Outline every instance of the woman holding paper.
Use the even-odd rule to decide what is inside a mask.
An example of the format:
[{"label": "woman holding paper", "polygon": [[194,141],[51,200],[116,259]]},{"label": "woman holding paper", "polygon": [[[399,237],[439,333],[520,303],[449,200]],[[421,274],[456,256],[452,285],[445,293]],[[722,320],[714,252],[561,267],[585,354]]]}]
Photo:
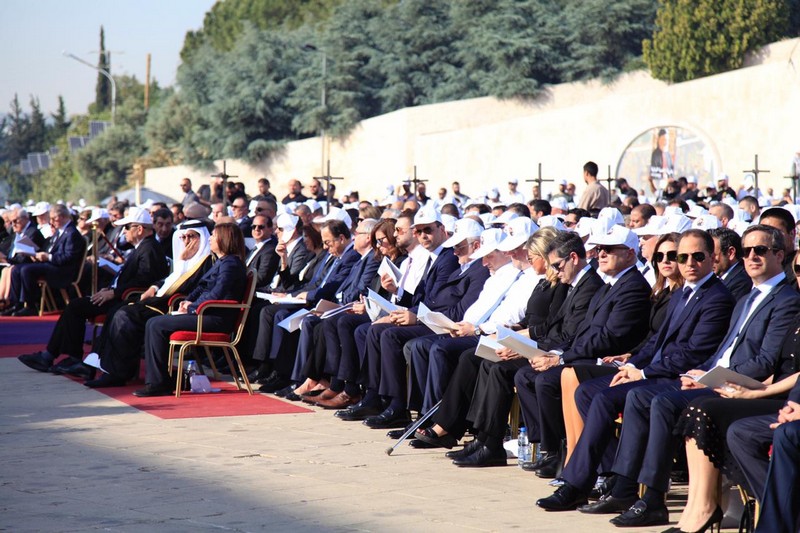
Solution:
[{"label": "woman holding paper", "polygon": [[[684,411],[675,429],[675,434],[686,438],[686,453],[690,482],[687,503],[676,528],[667,531],[675,532],[681,531],[684,524],[691,524],[693,529],[705,520],[706,526],[722,520],[719,489],[721,471],[737,482],[744,482],[740,469],[728,452],[726,441],[727,430],[734,421],[749,417],[775,413],[783,406],[786,396],[798,380],[800,365],[794,355],[800,348],[800,317],[799,315],[789,329],[782,346],[778,369],[775,375],[765,381],[766,389],[752,390],[730,383],[715,390],[721,397],[702,397],[692,402]],[[689,378],[683,378],[685,386],[691,386]]]},{"label": "woman holding paper", "polygon": [[[651,311],[648,334],[632,352],[633,354],[646,344],[649,338],[657,332],[665,318],[668,304],[671,296],[675,290],[680,290],[684,281],[677,264],[677,243],[680,238],[680,233],[668,233],[658,238],[651,238],[656,242],[652,257],[652,266],[658,274],[651,293]],[[561,375],[562,397],[562,404],[567,440],[565,465],[569,459],[584,427],[584,423],[575,404],[574,394],[580,383],[599,376],[617,373],[618,365],[626,363],[631,353],[603,358],[603,366],[583,365],[565,369]],[[642,246],[648,246],[646,241]]]}]

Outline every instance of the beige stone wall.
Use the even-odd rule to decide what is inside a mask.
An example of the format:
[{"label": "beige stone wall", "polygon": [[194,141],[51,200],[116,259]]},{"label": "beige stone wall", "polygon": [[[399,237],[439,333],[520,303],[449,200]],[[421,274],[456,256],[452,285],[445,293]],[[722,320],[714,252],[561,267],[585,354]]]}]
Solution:
[{"label": "beige stone wall", "polygon": [[[670,86],[642,72],[627,74],[608,84],[595,81],[554,86],[534,102],[500,101],[494,98],[481,98],[409,108],[363,121],[346,140],[331,142],[327,149],[333,175],[347,177],[336,184],[340,191],[347,189],[360,190],[363,199],[384,197],[387,183],[396,185],[417,167],[419,177],[428,180],[429,194],[457,178],[467,194],[476,193],[497,186],[502,191],[508,178],[529,179],[535,177],[537,164],[542,162],[544,178],[567,178],[582,188],[581,167],[586,160],[596,161],[604,178],[609,164],[613,173],[623,151],[633,139],[649,128],[665,125],[685,127],[709,141],[724,172],[730,175],[734,186],[739,184],[744,170],[753,167],[753,156],[758,153],[760,167],[772,170],[761,178],[762,187],[774,187],[776,194],[787,185],[792,155],[800,149],[797,127],[800,107],[800,38],[771,44],[736,71]],[[294,177],[305,183],[320,171],[323,159],[319,138],[290,142],[282,153],[256,166],[228,160],[228,174],[238,175],[252,194],[260,177],[268,176],[278,197],[285,193],[285,182]],[[147,170],[146,186],[165,194],[180,197],[179,179],[189,175],[198,187],[209,175],[182,166]],[[531,184],[520,184],[525,194],[529,193]]]}]

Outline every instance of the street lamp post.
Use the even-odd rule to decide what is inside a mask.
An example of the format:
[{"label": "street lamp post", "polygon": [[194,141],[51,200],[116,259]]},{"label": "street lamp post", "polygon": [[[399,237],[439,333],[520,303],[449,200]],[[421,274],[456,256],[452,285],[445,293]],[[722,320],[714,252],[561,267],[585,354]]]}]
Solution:
[{"label": "street lamp post", "polygon": [[66,57],[73,59],[87,66],[96,70],[106,77],[110,81],[112,90],[111,103],[112,104],[111,119],[112,124],[114,124],[116,105],[116,85],[114,80],[110,73],[106,70],[98,67],[70,53],[63,51],[62,54]]},{"label": "street lamp post", "polygon": [[322,125],[320,128],[321,150],[321,173],[325,172],[325,163],[326,159],[325,152],[325,138],[324,119],[327,114],[326,100],[327,92],[326,84],[327,66],[327,56],[326,52],[311,44],[306,44],[302,46],[302,50],[320,53],[322,56],[322,78],[321,103],[324,115]]}]

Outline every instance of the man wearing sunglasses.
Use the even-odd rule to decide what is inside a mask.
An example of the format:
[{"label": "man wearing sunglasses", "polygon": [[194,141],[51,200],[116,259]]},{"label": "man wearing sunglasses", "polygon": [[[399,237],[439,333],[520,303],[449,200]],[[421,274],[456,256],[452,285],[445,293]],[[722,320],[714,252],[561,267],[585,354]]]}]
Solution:
[{"label": "man wearing sunglasses", "polygon": [[[626,406],[626,398],[633,389],[650,385],[673,384],[680,374],[699,366],[713,353],[724,336],[733,308],[734,300],[724,285],[713,273],[713,240],[704,230],[690,229],[683,233],[678,244],[677,263],[685,281],[683,291],[676,291],[668,303],[667,316],[659,330],[617,373],[583,382],[575,392],[575,401],[586,425],[562,474],[565,483],[554,495],[537,501],[538,506],[550,511],[570,510],[587,503],[587,496],[594,485],[599,466],[602,472],[608,472],[616,449],[615,422],[619,412]],[[663,524],[669,518],[665,510],[660,510],[641,525]],[[608,504],[612,511],[623,511],[633,502],[621,501]],[[599,245],[601,270],[609,253],[606,245]],[[599,511],[594,503],[586,512],[607,512],[609,508],[601,505]]]},{"label": "man wearing sunglasses", "polygon": [[714,272],[721,279],[736,301],[751,291],[752,287],[752,281],[745,269],[742,257],[741,237],[733,230],[723,227],[708,230],[714,241]]},{"label": "man wearing sunglasses", "polygon": [[277,239],[273,234],[273,226],[272,219],[266,216],[258,215],[253,218],[251,229],[255,245],[246,257],[245,266],[256,272],[256,284],[257,290],[262,290],[270,284],[277,273],[280,262],[280,258],[276,251]]},{"label": "man wearing sunglasses", "polygon": [[116,225],[125,227],[127,241],[134,245],[135,251],[129,256],[110,286],[100,290],[93,295],[71,300],[58,320],[45,351],[20,356],[20,360],[29,367],[45,372],[50,369],[54,360],[62,354],[66,354],[70,357],[58,364],[55,371],[89,378],[93,377],[93,372],[82,364],[84,331],[85,320],[104,314],[109,322],[114,312],[123,305],[122,296],[128,288],[146,288],[169,275],[169,266],[163,250],[155,240],[151,215],[144,209],[132,207],[127,217],[115,222]]},{"label": "man wearing sunglasses", "polygon": [[[616,525],[633,526],[661,523],[667,515],[663,502],[678,441],[671,433],[685,407],[693,400],[701,396],[710,396],[716,393],[691,379],[681,378],[640,387],[628,395],[623,417],[623,431],[612,470],[617,476],[611,495],[588,512],[620,512],[630,505],[636,509],[614,519]],[[749,227],[744,234],[744,267],[754,287],[747,297],[740,299],[735,307],[723,340],[703,363],[685,373],[700,376],[718,365],[761,381],[775,373],[785,334],[800,308],[800,297],[787,282],[782,266],[784,241],[780,231],[764,225]],[[642,500],[638,500],[640,482],[647,487]]]}]

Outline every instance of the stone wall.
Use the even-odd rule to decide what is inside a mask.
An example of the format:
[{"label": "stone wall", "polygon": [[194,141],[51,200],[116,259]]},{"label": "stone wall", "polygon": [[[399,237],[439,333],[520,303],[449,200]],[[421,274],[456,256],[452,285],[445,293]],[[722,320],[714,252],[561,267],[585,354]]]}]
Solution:
[{"label": "stone wall", "polygon": [[[598,81],[555,85],[534,101],[500,101],[494,98],[481,98],[409,108],[365,120],[344,140],[330,142],[323,157],[319,137],[291,142],[274,158],[254,166],[238,161],[227,161],[228,174],[238,175],[253,195],[259,177],[268,176],[279,199],[285,192],[285,183],[292,177],[307,183],[311,176],[319,175],[324,159],[330,158],[332,175],[347,177],[336,183],[339,190],[359,190],[362,198],[372,199],[385,197],[386,187],[412,175],[415,164],[419,178],[428,180],[428,194],[456,179],[468,195],[497,186],[503,192],[507,178],[532,179],[540,162],[545,178],[571,180],[583,189],[581,166],[587,159],[596,161],[604,178],[609,164],[613,174],[624,150],[635,137],[656,126],[678,126],[695,132],[709,144],[721,171],[730,175],[733,186],[740,184],[744,170],[753,168],[754,155],[759,154],[759,166],[772,172],[761,175],[761,187],[773,187],[776,193],[788,186],[792,155],[800,150],[797,126],[800,109],[800,38],[772,44],[749,59],[743,69],[673,85],[654,80],[643,71],[623,75],[609,84]],[[159,192],[180,198],[179,179],[191,176],[196,188],[211,174],[180,166],[146,170],[146,185]],[[522,183],[520,189],[528,195],[531,185]]]}]

